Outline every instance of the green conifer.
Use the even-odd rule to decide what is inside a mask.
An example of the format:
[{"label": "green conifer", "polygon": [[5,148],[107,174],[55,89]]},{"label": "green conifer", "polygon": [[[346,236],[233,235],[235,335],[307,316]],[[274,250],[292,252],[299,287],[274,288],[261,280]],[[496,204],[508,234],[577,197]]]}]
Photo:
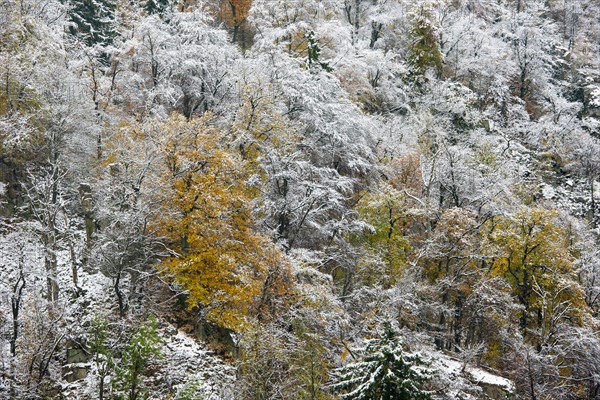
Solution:
[{"label": "green conifer", "polygon": [[333,389],[342,393],[341,398],[345,400],[426,400],[431,398],[430,393],[420,387],[431,378],[431,371],[427,369],[420,357],[403,351],[401,341],[390,322],[384,322],[379,337],[368,340],[365,348],[359,351],[361,358],[338,370],[338,382],[333,385]]}]

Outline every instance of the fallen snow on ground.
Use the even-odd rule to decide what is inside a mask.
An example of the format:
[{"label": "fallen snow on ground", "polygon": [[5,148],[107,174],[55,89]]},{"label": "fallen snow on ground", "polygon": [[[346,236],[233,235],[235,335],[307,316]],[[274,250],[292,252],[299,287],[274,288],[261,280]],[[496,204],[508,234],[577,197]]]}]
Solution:
[{"label": "fallen snow on ground", "polygon": [[[153,388],[147,399],[164,400],[166,395],[173,399],[190,398],[200,398],[204,400],[230,400],[234,398],[235,368],[208,350],[204,343],[159,319],[160,336],[164,341],[161,358],[151,365],[156,370],[146,378],[148,386]],[[57,268],[57,277],[60,289],[59,299],[54,308],[62,317],[56,324],[57,329],[67,338],[86,343],[87,331],[94,319],[115,313],[116,303],[113,280],[94,268],[86,268],[78,262],[84,252],[84,232],[80,230],[73,233],[73,249],[77,259],[77,285],[72,274],[73,259],[70,251],[62,241],[56,250]],[[10,304],[13,289],[21,272],[26,282],[23,295],[20,318],[24,320],[31,311],[28,306],[43,297],[45,285],[44,250],[39,234],[42,228],[38,223],[21,224],[13,226],[0,226],[0,249],[0,304]],[[68,369],[59,367],[65,361],[66,349],[62,346],[55,356],[61,359],[49,370],[55,380],[60,383],[63,398],[82,399],[97,399],[99,381],[97,367],[93,359],[86,362],[68,364],[69,369],[88,369],[87,378],[70,383],[63,378]],[[11,359],[8,339],[10,338],[9,324],[4,324],[0,330],[0,370],[7,370]],[[4,382],[5,376],[0,372],[0,399],[8,389],[8,383]],[[27,331],[21,329],[17,346],[22,349],[27,338]],[[111,389],[111,377],[114,371],[106,378],[105,387],[107,394]],[[0,308],[0,318],[10,316],[8,309]],[[126,278],[123,287],[127,284]]]},{"label": "fallen snow on ground", "polygon": [[173,388],[178,394],[186,391],[193,391],[195,395],[200,395],[202,399],[211,400],[229,400],[234,398],[233,388],[235,377],[235,368],[228,364],[205,349],[203,345],[188,335],[172,327],[166,329],[164,336],[165,342],[163,350],[169,365],[164,366],[165,379],[173,383]]},{"label": "fallen snow on ground", "polygon": [[449,376],[460,377],[464,377],[476,384],[484,384],[498,386],[509,393],[514,393],[515,389],[514,383],[510,380],[500,376],[491,373],[480,368],[468,365],[465,366],[463,362],[452,359],[445,355],[441,354],[437,355],[438,359],[434,361],[435,367]]},{"label": "fallen snow on ground", "polygon": [[478,383],[483,383],[502,387],[505,390],[510,393],[514,393],[515,388],[513,382],[508,379],[502,377],[497,375],[492,374],[482,369],[478,368],[469,368],[465,371],[471,375],[474,380]]}]

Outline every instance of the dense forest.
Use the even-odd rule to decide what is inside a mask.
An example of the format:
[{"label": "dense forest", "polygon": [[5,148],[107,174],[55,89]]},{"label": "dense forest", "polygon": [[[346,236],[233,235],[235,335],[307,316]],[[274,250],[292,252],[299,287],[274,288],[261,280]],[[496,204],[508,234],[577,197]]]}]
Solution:
[{"label": "dense forest", "polygon": [[600,7],[597,0],[0,0],[0,399],[201,400],[403,400],[416,399],[569,400],[600,399]]}]

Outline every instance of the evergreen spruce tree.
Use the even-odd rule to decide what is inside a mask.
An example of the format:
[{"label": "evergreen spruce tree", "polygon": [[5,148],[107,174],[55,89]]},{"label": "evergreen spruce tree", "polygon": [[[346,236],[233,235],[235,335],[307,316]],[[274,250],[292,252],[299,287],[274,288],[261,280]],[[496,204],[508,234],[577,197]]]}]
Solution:
[{"label": "evergreen spruce tree", "polygon": [[116,27],[116,6],[114,0],[70,0],[70,8],[69,13],[72,23],[70,27],[70,33],[79,37],[88,46],[93,46],[97,44],[106,46],[111,44],[117,34]]},{"label": "evergreen spruce tree", "polygon": [[309,68],[316,66],[320,67],[324,70],[328,72],[332,72],[333,70],[328,63],[320,60],[321,50],[316,39],[315,39],[313,31],[309,31],[306,35],[307,45],[307,64]]},{"label": "evergreen spruce tree", "polygon": [[338,382],[333,385],[333,389],[342,393],[341,398],[345,400],[426,400],[431,398],[429,393],[420,387],[431,378],[431,371],[425,367],[419,356],[403,353],[401,340],[389,322],[385,322],[378,338],[368,340],[365,348],[360,350],[362,358],[338,370]]},{"label": "evergreen spruce tree", "polygon": [[162,17],[166,12],[170,11],[173,5],[172,1],[168,0],[147,0],[144,5],[144,9],[148,15],[156,14]]},{"label": "evergreen spruce tree", "polygon": [[429,68],[433,69],[436,73],[441,74],[443,66],[443,56],[441,51],[435,26],[432,20],[432,14],[428,4],[426,3],[421,5],[419,10],[412,15],[412,24],[410,34],[413,41],[409,48],[408,57],[408,62],[414,75],[423,75]]}]

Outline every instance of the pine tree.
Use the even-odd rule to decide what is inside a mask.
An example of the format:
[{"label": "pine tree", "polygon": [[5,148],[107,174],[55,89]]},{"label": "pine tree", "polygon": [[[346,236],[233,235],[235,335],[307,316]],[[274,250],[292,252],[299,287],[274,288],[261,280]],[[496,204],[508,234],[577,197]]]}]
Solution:
[{"label": "pine tree", "polygon": [[338,382],[333,386],[334,390],[342,392],[341,398],[345,400],[425,400],[431,398],[429,392],[421,389],[422,385],[430,379],[431,371],[426,368],[420,357],[403,352],[401,340],[389,322],[384,322],[382,331],[377,338],[368,340],[365,348],[361,350],[362,358],[338,370]]},{"label": "pine tree", "polygon": [[86,45],[91,46],[98,44],[103,45],[107,45],[111,44],[117,34],[116,27],[116,6],[113,0],[70,0],[70,8],[69,13],[72,23],[70,27],[70,33],[78,36],[83,40]]}]

